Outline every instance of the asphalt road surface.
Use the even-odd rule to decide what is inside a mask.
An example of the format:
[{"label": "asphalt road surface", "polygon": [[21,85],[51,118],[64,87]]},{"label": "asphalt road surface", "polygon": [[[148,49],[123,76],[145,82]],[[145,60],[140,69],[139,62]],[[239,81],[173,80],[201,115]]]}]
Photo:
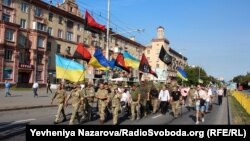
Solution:
[{"label": "asphalt road surface", "polygon": [[[8,111],[0,112],[0,140],[25,140],[25,124],[38,125],[52,125],[55,118],[55,115],[57,111],[57,107],[52,107],[50,108],[38,108],[34,109],[22,110]],[[195,125],[195,110],[188,111],[183,105],[182,110],[182,114],[177,119],[173,119],[171,113],[171,109],[165,116],[159,113],[155,114],[151,114],[146,117],[139,120],[132,121],[128,119],[120,118],[120,125]],[[211,112],[205,115],[205,121],[203,124],[201,121],[199,125],[228,125],[229,123],[228,111],[227,98],[223,97],[223,104],[220,106],[215,103],[213,104],[213,108]],[[59,125],[68,125],[71,114],[72,107],[68,107],[66,110],[67,116],[68,121],[59,123]],[[80,125],[82,126],[87,125],[99,125],[99,121],[98,119],[86,122]],[[112,125],[112,120],[110,119],[103,125]]]}]

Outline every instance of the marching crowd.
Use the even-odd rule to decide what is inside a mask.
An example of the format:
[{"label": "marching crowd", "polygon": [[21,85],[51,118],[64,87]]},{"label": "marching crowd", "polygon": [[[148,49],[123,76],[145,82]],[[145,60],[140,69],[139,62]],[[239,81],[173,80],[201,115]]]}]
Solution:
[{"label": "marching crowd", "polygon": [[180,107],[184,106],[188,108],[189,111],[194,110],[196,111],[196,125],[200,122],[205,122],[205,114],[212,110],[212,106],[215,101],[216,96],[218,96],[218,105],[222,105],[222,97],[226,95],[226,88],[222,87],[217,88],[212,86],[204,87],[200,85],[194,86],[193,85],[188,87],[178,86],[176,81],[174,81],[169,84],[161,84],[160,86],[156,87],[153,82],[143,81],[139,84],[133,84],[129,86],[125,86],[120,83],[113,84],[105,83],[99,83],[97,88],[91,83],[86,83],[83,89],[79,83],[75,83],[71,92],[67,95],[63,83],[60,83],[58,88],[51,102],[51,105],[56,97],[58,104],[58,109],[54,124],[59,124],[60,116],[64,116],[62,122],[67,121],[64,108],[66,108],[70,99],[72,104],[72,113],[69,121],[69,125],[74,125],[77,118],[79,123],[81,123],[87,120],[91,120],[93,112],[93,108],[97,108],[100,124],[104,124],[104,122],[108,120],[108,115],[112,115],[113,125],[119,124],[119,114],[125,118],[129,118],[132,120],[139,120],[144,117],[146,118],[149,113],[155,114],[159,112],[164,115],[171,109],[173,118],[178,118],[182,112]]}]

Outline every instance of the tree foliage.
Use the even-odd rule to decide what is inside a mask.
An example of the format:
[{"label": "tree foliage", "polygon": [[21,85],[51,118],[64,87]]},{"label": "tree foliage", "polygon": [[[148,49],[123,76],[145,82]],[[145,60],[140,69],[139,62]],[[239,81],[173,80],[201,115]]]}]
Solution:
[{"label": "tree foliage", "polygon": [[[220,81],[212,76],[208,76],[205,70],[202,68],[198,66],[196,67],[186,66],[184,69],[187,74],[188,80],[189,81],[183,81],[184,86],[185,85],[187,85],[187,86],[200,84],[198,80],[199,80],[199,78],[204,81],[203,82],[201,85],[206,86],[212,84],[210,83],[219,85],[220,83]],[[178,83],[181,84],[182,82],[182,80],[179,78],[177,78]]]},{"label": "tree foliage", "polygon": [[250,81],[250,73],[249,72],[245,75],[239,75],[234,77],[232,81],[237,83],[238,85],[242,85],[244,89],[245,88],[249,88],[248,84]]}]

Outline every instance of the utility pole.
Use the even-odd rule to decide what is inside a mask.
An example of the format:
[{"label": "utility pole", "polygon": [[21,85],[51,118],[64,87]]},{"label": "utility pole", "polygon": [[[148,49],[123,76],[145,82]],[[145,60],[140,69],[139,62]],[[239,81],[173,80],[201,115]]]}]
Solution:
[{"label": "utility pole", "polygon": [[107,13],[108,11],[107,16],[107,27],[106,40],[107,44],[106,42],[106,57],[109,61],[109,39],[110,25],[110,0],[108,0],[108,6]]}]

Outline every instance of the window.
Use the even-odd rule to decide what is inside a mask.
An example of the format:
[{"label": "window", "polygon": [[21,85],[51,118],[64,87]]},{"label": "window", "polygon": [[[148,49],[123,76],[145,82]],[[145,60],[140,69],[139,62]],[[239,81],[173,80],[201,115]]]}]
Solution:
[{"label": "window", "polygon": [[80,31],[81,31],[81,25],[79,24],[77,24],[77,30]]},{"label": "window", "polygon": [[24,28],[25,30],[26,26],[26,20],[25,19],[21,19],[20,22],[21,29],[22,28]]},{"label": "window", "polygon": [[45,31],[46,33],[46,25],[42,23],[38,22],[37,21],[37,25],[36,29],[41,31]]},{"label": "window", "polygon": [[24,57],[23,52],[20,52],[19,55],[19,63],[24,63]]},{"label": "window", "polygon": [[3,13],[2,18],[2,20],[6,22],[10,22],[10,15],[6,14]]},{"label": "window", "polygon": [[51,27],[48,27],[47,32],[51,37],[53,33],[51,32],[53,31]]},{"label": "window", "polygon": [[10,7],[11,5],[11,0],[3,0],[3,5],[8,6]]},{"label": "window", "polygon": [[58,33],[57,37],[60,38],[64,37],[63,36],[63,31],[60,29],[58,29]]},{"label": "window", "polygon": [[51,42],[47,42],[47,51],[51,51]]},{"label": "window", "polygon": [[79,35],[77,35],[77,42],[80,43],[81,41],[81,36]]},{"label": "window", "polygon": [[68,46],[65,51],[66,51],[67,54],[70,54],[71,47],[69,46]]},{"label": "window", "polygon": [[147,54],[150,54],[150,50],[147,50]]},{"label": "window", "polygon": [[67,27],[71,29],[73,28],[74,23],[72,21],[68,20],[67,23]]},{"label": "window", "polygon": [[21,11],[27,13],[28,13],[28,6],[29,8],[28,4],[24,3],[21,3]]},{"label": "window", "polygon": [[70,7],[70,12],[73,12],[73,7]]},{"label": "window", "polygon": [[53,14],[51,13],[49,13],[49,21],[51,21],[52,23],[53,18]]},{"label": "window", "polygon": [[12,61],[12,54],[13,54],[12,50],[5,50],[5,55],[4,53],[5,57],[5,60],[10,61]]},{"label": "window", "polygon": [[48,67],[52,66],[51,65],[51,56],[49,56],[48,59]]},{"label": "window", "polygon": [[156,68],[159,68],[159,64],[156,64]]},{"label": "window", "polygon": [[63,18],[64,17],[59,16],[59,22],[57,23],[62,24]]},{"label": "window", "polygon": [[36,76],[37,80],[41,80],[42,78],[42,71],[37,71],[37,72]]},{"label": "window", "polygon": [[150,57],[147,57],[147,60],[150,61]]},{"label": "window", "polygon": [[14,30],[8,29],[6,29],[5,35],[5,39],[9,41],[14,41]]},{"label": "window", "polygon": [[42,9],[41,9],[37,7],[36,6],[34,13],[35,11],[35,16],[40,17],[42,16]]},{"label": "window", "polygon": [[11,79],[12,77],[12,69],[10,68],[6,68],[8,67],[4,68],[3,75],[4,79]]},{"label": "window", "polygon": [[38,64],[42,64],[43,56],[42,54],[38,54],[37,57],[37,62]]},{"label": "window", "polygon": [[19,38],[19,44],[21,47],[25,47],[26,43],[26,37],[24,35],[20,35]]},{"label": "window", "polygon": [[67,32],[66,36],[66,40],[71,41],[73,41],[73,33],[71,32]]},{"label": "window", "polygon": [[57,44],[57,53],[60,53],[61,51],[61,45],[59,44]]},{"label": "window", "polygon": [[84,38],[84,43],[86,44],[90,43],[89,42],[87,38]]},{"label": "window", "polygon": [[40,36],[38,36],[37,42],[37,46],[43,48],[44,48],[44,38]]}]

